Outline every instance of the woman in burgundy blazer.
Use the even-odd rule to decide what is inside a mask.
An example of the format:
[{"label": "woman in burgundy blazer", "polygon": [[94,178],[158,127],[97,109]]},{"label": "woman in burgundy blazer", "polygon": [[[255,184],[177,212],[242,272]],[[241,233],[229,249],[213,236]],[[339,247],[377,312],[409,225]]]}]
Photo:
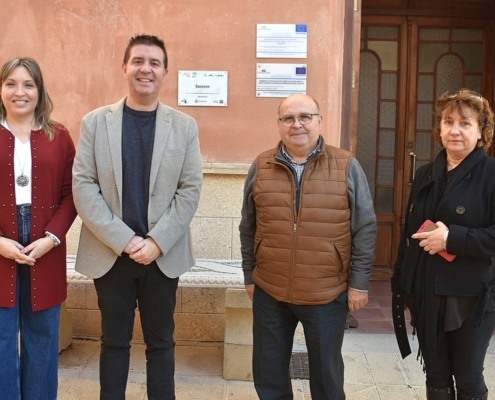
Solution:
[{"label": "woman in burgundy blazer", "polygon": [[[66,297],[66,255],[65,236],[76,216],[71,187],[71,172],[75,149],[68,131],[61,125],[50,119],[52,104],[44,86],[41,71],[35,60],[28,58],[19,58],[7,62],[0,71],[1,96],[0,103],[0,351],[2,358],[0,364],[0,398],[56,400],[57,386],[58,332],[60,305]],[[20,331],[21,344],[20,356],[18,350],[18,335]]]}]

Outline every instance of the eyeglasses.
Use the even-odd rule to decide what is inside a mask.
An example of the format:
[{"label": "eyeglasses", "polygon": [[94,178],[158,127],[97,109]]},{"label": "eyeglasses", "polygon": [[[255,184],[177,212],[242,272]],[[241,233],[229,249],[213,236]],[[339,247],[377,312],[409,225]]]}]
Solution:
[{"label": "eyeglasses", "polygon": [[279,120],[282,124],[283,126],[290,127],[295,123],[296,119],[298,120],[301,125],[306,125],[312,122],[313,118],[313,116],[318,116],[321,114],[317,113],[312,113],[314,114],[301,114],[297,116],[286,116],[279,118]]},{"label": "eyeglasses", "polygon": [[451,99],[454,99],[458,97],[462,94],[464,93],[468,94],[469,93],[474,93],[469,95],[470,98],[483,102],[484,98],[479,94],[477,92],[464,90],[460,90],[458,91],[448,91],[444,93],[443,93],[441,97],[446,96]]}]

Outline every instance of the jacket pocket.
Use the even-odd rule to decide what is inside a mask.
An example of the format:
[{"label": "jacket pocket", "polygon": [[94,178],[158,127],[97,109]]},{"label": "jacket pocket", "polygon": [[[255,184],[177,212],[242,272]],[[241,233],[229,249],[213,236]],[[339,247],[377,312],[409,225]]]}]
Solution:
[{"label": "jacket pocket", "polygon": [[259,250],[261,246],[261,244],[263,240],[263,236],[261,236],[259,240],[256,243],[255,241],[254,249],[254,253],[255,257],[257,255]]},{"label": "jacket pocket", "polygon": [[339,265],[335,267],[338,267],[338,277],[340,281],[342,275],[344,271],[344,267],[343,256],[340,251],[338,247],[334,245],[335,253],[336,253],[339,264]]}]

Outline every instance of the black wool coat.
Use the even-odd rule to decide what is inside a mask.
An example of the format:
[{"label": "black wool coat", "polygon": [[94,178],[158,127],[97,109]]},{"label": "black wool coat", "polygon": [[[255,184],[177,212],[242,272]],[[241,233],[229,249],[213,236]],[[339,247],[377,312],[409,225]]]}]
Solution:
[{"label": "black wool coat", "polygon": [[[411,191],[406,219],[392,281],[392,289],[394,293],[394,324],[399,345],[403,358],[410,353],[404,320],[403,305],[407,301],[415,323],[428,325],[417,332],[421,342],[421,333],[425,334],[427,340],[436,339],[429,336],[443,330],[441,316],[444,311],[442,309],[441,296],[476,296],[478,300],[468,320],[472,325],[479,325],[484,313],[495,310],[495,253],[495,159],[488,156],[483,149],[474,149],[459,166],[454,178],[448,183],[440,200],[432,203],[432,194],[446,172],[446,152],[444,148],[433,162],[425,165],[418,169]],[[419,241],[411,238],[426,219],[443,222],[449,229],[447,252],[457,256],[451,263],[437,254],[429,255],[419,245]],[[432,320],[436,322],[436,327],[428,326]],[[422,304],[420,311],[417,304]]]}]

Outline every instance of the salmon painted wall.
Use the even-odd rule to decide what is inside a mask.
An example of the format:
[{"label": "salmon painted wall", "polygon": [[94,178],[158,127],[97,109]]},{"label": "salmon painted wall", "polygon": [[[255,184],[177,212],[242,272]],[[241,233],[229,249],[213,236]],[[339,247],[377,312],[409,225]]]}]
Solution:
[{"label": "salmon painted wall", "polygon": [[[344,12],[344,0],[315,0],[311,1],[269,0],[0,0],[0,64],[20,55],[34,57],[41,65],[49,92],[55,106],[53,117],[68,127],[77,143],[81,118],[94,108],[116,102],[127,93],[121,69],[123,55],[128,39],[137,33],[155,34],[164,39],[169,54],[169,73],[162,88],[160,97],[163,102],[194,117],[198,121],[203,158],[204,162],[249,163],[261,151],[274,146],[278,141],[276,111],[281,98],[255,98],[256,62],[308,63],[307,92],[320,102],[324,118],[324,136],[328,143],[339,145]],[[177,70],[229,70],[229,107],[177,107]],[[308,59],[256,59],[256,23],[308,23]]]}]

